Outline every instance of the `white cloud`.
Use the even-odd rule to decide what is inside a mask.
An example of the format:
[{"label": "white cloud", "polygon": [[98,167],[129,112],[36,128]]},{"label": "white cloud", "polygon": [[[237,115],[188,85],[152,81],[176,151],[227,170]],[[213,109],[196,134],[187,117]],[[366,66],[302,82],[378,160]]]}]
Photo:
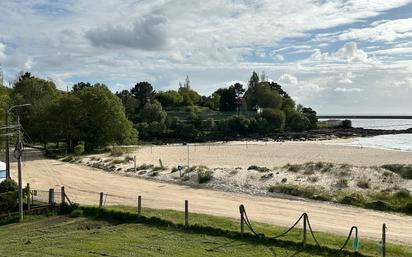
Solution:
[{"label": "white cloud", "polygon": [[364,40],[381,41],[388,42],[404,38],[408,38],[412,37],[412,17],[407,19],[401,19],[386,21],[375,22],[371,24],[371,27],[358,29],[352,29],[339,35],[339,39],[344,40]]},{"label": "white cloud", "polygon": [[317,61],[325,61],[329,59],[329,54],[327,53],[322,53],[320,49],[315,49],[311,56],[310,55],[310,60]]},{"label": "white cloud", "polygon": [[0,64],[1,64],[5,61],[6,57],[5,51],[6,47],[5,44],[4,44],[0,42]]},{"label": "white cloud", "polygon": [[341,59],[345,59],[349,62],[362,62],[367,63],[372,61],[368,58],[368,57],[367,53],[361,49],[358,48],[356,43],[354,42],[347,42],[343,47],[338,50],[335,54],[336,57]]},{"label": "white cloud", "polygon": [[284,61],[285,60],[284,56],[280,54],[277,54],[273,56],[273,59],[279,61]]},{"label": "white cloud", "polygon": [[298,80],[295,76],[285,73],[286,74],[282,74],[277,81],[280,84],[297,85],[298,85],[299,81]]},{"label": "white cloud", "polygon": [[360,88],[347,88],[337,87],[339,88],[335,88],[334,91],[339,92],[359,92],[364,91]]},{"label": "white cloud", "polygon": [[149,15],[134,22],[132,26],[116,25],[117,26],[109,25],[105,26],[102,28],[98,27],[87,31],[85,35],[95,46],[99,46],[111,48],[116,47],[127,47],[146,50],[156,50],[164,48],[167,43],[167,37],[166,33],[167,25],[167,19],[165,16],[157,15]]}]

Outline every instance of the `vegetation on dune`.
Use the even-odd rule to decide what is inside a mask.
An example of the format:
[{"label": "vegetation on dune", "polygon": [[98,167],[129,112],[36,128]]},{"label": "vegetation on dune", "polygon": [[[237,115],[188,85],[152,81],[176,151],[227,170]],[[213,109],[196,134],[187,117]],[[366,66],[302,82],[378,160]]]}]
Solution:
[{"label": "vegetation on dune", "polygon": [[402,178],[407,179],[412,179],[412,165],[398,164],[390,164],[386,165],[383,165],[382,168],[389,170],[401,176]]}]

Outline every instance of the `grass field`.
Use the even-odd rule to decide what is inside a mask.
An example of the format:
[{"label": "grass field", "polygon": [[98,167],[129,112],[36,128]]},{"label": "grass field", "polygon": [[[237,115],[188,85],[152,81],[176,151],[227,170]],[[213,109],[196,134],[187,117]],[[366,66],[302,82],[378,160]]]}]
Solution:
[{"label": "grass field", "polygon": [[[208,227],[229,231],[238,231],[239,224],[237,220],[198,214],[190,214],[190,224],[205,228],[204,233],[200,230],[192,231],[187,231],[176,226],[172,226],[165,224],[145,223],[141,224],[131,223],[124,220],[115,219],[109,215],[98,218],[91,216],[88,212],[97,212],[92,208],[86,209],[80,217],[68,216],[52,216],[48,217],[36,216],[28,216],[25,222],[20,224],[11,224],[0,226],[0,256],[291,256],[302,249],[298,242],[300,243],[302,235],[299,229],[294,230],[277,244],[248,239],[244,239],[224,234],[218,235],[208,232]],[[162,210],[142,209],[145,217],[156,217],[174,224],[182,224],[184,219],[181,212]],[[321,244],[331,249],[336,249],[344,242],[344,238],[321,233],[315,233]],[[389,245],[387,256],[412,256],[412,250],[403,246]],[[255,224],[256,229],[268,236],[280,233],[285,229],[265,224]],[[370,256],[378,256],[374,242],[361,240],[361,252]],[[112,212],[118,215],[124,213],[134,214],[135,209],[130,207],[114,207],[102,211],[107,214]],[[331,256],[329,252],[314,250],[314,246],[309,249],[295,256]],[[313,240],[309,240],[309,244],[313,246]],[[352,244],[348,244],[350,249]]]}]

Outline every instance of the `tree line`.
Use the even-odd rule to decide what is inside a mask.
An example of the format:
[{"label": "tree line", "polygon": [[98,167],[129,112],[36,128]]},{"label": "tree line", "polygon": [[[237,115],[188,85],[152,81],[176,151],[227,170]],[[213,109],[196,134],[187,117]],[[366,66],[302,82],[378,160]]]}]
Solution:
[{"label": "tree line", "polygon": [[236,136],[259,135],[264,135],[276,132],[291,131],[302,131],[316,128],[317,124],[316,112],[310,108],[306,108],[297,104],[282,88],[279,84],[268,80],[264,74],[260,76],[254,71],[247,86],[237,83],[217,90],[208,96],[202,96],[193,90],[189,78],[179,85],[177,90],[160,91],[156,92],[151,84],[147,82],[138,82],[133,88],[116,93],[123,103],[127,117],[135,124],[141,138],[146,140],[163,139],[174,139],[194,141],[224,138]]},{"label": "tree line", "polygon": [[[69,150],[73,150],[75,146],[82,144],[88,151],[109,145],[136,144],[139,138],[145,140],[171,140],[190,141],[216,139],[235,136],[262,135],[285,131],[301,131],[316,128],[317,120],[315,111],[295,104],[294,100],[276,83],[268,80],[264,75],[260,76],[254,71],[246,87],[238,83],[217,90],[208,96],[203,96],[194,90],[188,77],[179,85],[178,90],[156,91],[149,82],[138,82],[130,89],[112,93],[105,84],[82,82],[77,83],[67,92],[57,89],[55,84],[51,81],[35,77],[26,72],[20,75],[10,89],[0,85],[0,114],[2,118],[10,106],[23,103],[29,106],[18,110],[23,128],[32,142],[44,144],[64,142]],[[0,126],[5,124],[0,118]]]}]

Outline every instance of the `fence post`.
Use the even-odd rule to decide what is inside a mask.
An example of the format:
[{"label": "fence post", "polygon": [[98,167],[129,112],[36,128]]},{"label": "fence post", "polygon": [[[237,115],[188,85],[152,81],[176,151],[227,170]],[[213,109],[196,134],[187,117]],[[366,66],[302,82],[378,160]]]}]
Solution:
[{"label": "fence post", "polygon": [[385,223],[384,222],[382,229],[382,256],[385,257],[386,257],[386,232],[387,228]]},{"label": "fence post", "polygon": [[189,221],[189,211],[188,200],[185,200],[185,225],[187,228]]},{"label": "fence post", "polygon": [[307,215],[305,212],[303,219],[303,247],[306,247],[307,239]]},{"label": "fence post", "polygon": [[105,193],[101,192],[100,193],[99,208],[102,208],[103,206],[103,198],[104,194]]},{"label": "fence post", "polygon": [[30,204],[31,203],[30,200],[31,192],[30,188],[30,184],[28,182],[27,185],[27,208],[30,212],[31,207]]},{"label": "fence post", "polygon": [[64,205],[65,203],[65,189],[63,185],[61,188],[61,204]]},{"label": "fence post", "polygon": [[134,167],[134,171],[135,173],[137,168],[136,165],[136,160],[137,162],[136,156],[133,157]]},{"label": "fence post", "polygon": [[243,206],[241,205],[239,206],[240,214],[240,232],[241,236],[243,236],[244,230],[244,213]]},{"label": "fence post", "polygon": [[137,206],[138,204],[137,209],[138,218],[142,217],[141,216],[141,212],[142,208],[141,203],[141,197],[139,194],[138,197]]},{"label": "fence post", "polygon": [[49,205],[54,205],[54,190],[55,189],[51,188],[49,190]]}]

